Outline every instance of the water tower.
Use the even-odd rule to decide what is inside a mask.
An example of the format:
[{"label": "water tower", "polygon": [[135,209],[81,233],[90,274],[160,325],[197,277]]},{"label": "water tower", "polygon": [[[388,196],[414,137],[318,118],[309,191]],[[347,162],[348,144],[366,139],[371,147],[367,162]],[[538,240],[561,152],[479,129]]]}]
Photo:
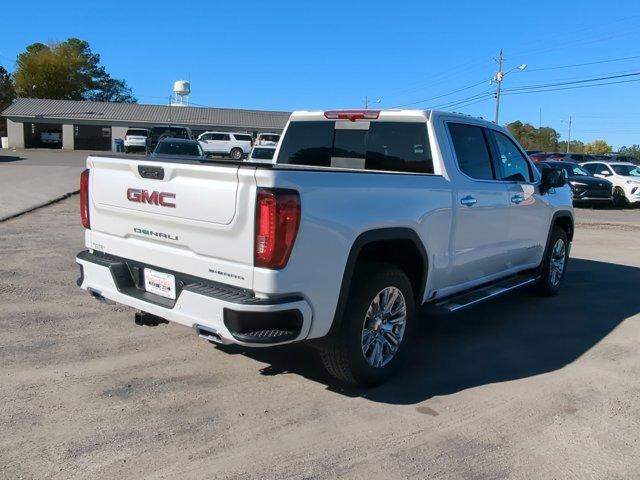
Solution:
[{"label": "water tower", "polygon": [[189,105],[190,82],[183,80],[179,80],[174,82],[173,90],[174,96],[173,95],[171,106],[185,106]]}]

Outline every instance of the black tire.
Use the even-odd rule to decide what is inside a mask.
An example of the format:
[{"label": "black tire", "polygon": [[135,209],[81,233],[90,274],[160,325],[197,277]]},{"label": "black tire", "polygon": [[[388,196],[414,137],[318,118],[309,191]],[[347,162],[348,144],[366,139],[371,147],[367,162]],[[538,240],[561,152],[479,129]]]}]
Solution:
[{"label": "black tire", "polygon": [[[540,271],[541,276],[537,284],[537,292],[543,296],[552,296],[558,294],[563,283],[569,258],[569,243],[566,231],[559,227],[554,227],[549,243],[541,264]],[[554,266],[552,266],[552,257],[555,257],[554,260],[559,260],[557,248],[558,248],[558,242],[562,242],[564,246],[564,259],[560,273],[557,270],[558,262],[555,262],[555,267],[556,274],[559,273],[559,279],[554,273]]]},{"label": "black tire", "polygon": [[622,208],[628,206],[629,202],[625,194],[624,190],[620,187],[618,187],[618,186],[614,188],[613,195],[613,205],[616,207],[620,207]]},{"label": "black tire", "polygon": [[243,153],[242,149],[238,148],[233,148],[230,153],[230,157],[234,160],[238,160],[242,159]]},{"label": "black tire", "polygon": [[[331,375],[344,383],[361,386],[374,386],[382,383],[394,373],[402,362],[407,350],[407,344],[411,338],[411,332],[415,315],[415,302],[412,286],[406,274],[395,266],[379,263],[365,265],[357,271],[353,279],[349,296],[338,334],[320,352],[324,366]],[[401,292],[405,305],[405,325],[396,352],[385,365],[374,367],[368,362],[363,351],[363,333],[368,311],[377,295],[390,287],[394,287]],[[377,333],[379,337],[385,336],[380,329]],[[391,344],[387,342],[387,350]]]}]

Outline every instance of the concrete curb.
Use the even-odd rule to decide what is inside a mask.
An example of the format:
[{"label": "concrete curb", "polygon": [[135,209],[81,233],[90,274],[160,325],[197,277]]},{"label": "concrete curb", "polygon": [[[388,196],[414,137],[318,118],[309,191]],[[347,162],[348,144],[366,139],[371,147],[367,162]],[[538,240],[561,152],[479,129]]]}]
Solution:
[{"label": "concrete curb", "polygon": [[79,190],[75,190],[75,191],[67,193],[53,199],[29,208],[23,211],[4,217],[0,218],[0,223],[16,218],[39,209],[56,203],[68,198],[79,193]]}]

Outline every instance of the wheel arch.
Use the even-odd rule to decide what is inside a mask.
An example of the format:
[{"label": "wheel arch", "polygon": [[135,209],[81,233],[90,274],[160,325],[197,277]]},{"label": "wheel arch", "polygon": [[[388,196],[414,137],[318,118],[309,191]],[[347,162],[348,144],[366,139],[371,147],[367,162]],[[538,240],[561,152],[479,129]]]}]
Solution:
[{"label": "wheel arch", "polygon": [[[403,269],[408,276],[414,290],[414,294],[417,304],[421,303],[426,285],[429,264],[427,250],[414,229],[402,227],[392,227],[369,230],[360,234],[352,244],[343,273],[340,291],[332,323],[327,337],[331,336],[339,330],[351,287],[359,262],[376,260],[385,263],[396,265]],[[405,247],[399,250],[392,247]],[[380,259],[380,254],[387,257]]]}]

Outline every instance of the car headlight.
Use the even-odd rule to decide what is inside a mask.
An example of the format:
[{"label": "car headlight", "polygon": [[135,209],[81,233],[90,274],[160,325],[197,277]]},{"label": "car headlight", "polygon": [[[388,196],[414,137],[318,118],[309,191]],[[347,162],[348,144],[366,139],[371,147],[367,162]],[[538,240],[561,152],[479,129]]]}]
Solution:
[{"label": "car headlight", "polygon": [[578,182],[572,182],[572,185],[580,187],[586,187],[589,185],[584,183]]},{"label": "car headlight", "polygon": [[628,184],[637,185],[635,186],[640,186],[640,182],[633,180],[627,180],[626,183]]}]

